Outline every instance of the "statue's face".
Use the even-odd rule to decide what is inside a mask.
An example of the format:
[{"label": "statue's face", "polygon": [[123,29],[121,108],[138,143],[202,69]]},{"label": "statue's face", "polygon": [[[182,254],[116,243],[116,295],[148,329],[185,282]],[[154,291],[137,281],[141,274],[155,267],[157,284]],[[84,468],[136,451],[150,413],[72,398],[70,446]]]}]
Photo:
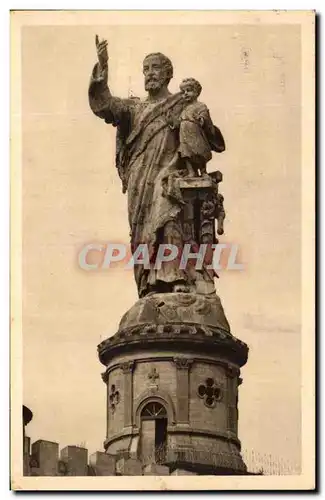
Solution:
[{"label": "statue's face", "polygon": [[145,79],[145,90],[147,91],[154,90],[158,90],[167,84],[167,77],[165,68],[163,62],[159,56],[149,56],[144,60],[143,67],[143,72]]},{"label": "statue's face", "polygon": [[186,102],[192,102],[196,100],[197,98],[197,92],[193,85],[189,84],[184,84],[180,86],[181,93],[183,98]]}]

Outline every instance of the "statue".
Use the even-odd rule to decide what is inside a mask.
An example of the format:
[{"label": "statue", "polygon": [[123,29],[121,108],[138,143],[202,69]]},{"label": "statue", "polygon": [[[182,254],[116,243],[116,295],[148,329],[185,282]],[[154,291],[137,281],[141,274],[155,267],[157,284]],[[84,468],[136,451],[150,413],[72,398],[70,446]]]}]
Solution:
[{"label": "statue", "polygon": [[[121,179],[123,192],[128,194],[128,213],[132,252],[141,244],[147,244],[150,260],[155,258],[159,244],[172,244],[181,249],[187,240],[195,246],[201,243],[194,233],[200,231],[186,229],[186,207],[191,210],[191,202],[183,194],[194,190],[184,181],[197,177],[197,168],[206,175],[205,164],[211,157],[211,149],[221,153],[225,148],[224,140],[219,129],[213,125],[206,106],[188,98],[188,92],[181,91],[175,94],[169,92],[168,85],[173,76],[173,67],[169,58],[160,53],[153,53],[146,56],[143,62],[144,85],[148,94],[146,99],[132,98],[124,99],[112,96],[107,83],[108,77],[108,63],[107,40],[100,41],[96,34],[96,45],[98,60],[92,72],[89,90],[89,104],[94,114],[116,128],[116,166]],[[161,269],[149,268],[139,264],[134,265],[134,271],[139,297],[158,292],[188,292],[192,290],[197,280],[213,281],[213,273],[202,271],[200,277],[194,269],[179,269],[180,256],[171,261],[162,263]],[[200,159],[199,166],[194,162],[196,169],[188,168],[188,163],[193,166],[193,157],[184,156],[184,145],[191,139],[180,123],[199,106],[202,112],[194,126],[202,130],[201,139],[206,141],[208,151]],[[208,178],[211,193],[217,194],[217,183],[221,180],[215,179],[212,175]],[[211,200],[215,205],[218,214],[212,215],[220,219],[220,196],[217,204],[212,195]],[[196,94],[199,87],[196,83]],[[208,238],[213,241],[214,235]],[[194,82],[187,80],[190,85]]]},{"label": "statue", "polygon": [[220,141],[220,135],[213,125],[207,106],[197,100],[202,90],[201,84],[193,78],[188,78],[181,81],[180,90],[183,98],[187,105],[181,113],[179,125],[180,128],[179,133],[180,141],[179,152],[180,158],[184,159],[188,168],[188,175],[196,175],[200,172],[201,176],[207,176],[206,164],[212,157],[211,151],[220,152],[224,150],[224,143]]}]

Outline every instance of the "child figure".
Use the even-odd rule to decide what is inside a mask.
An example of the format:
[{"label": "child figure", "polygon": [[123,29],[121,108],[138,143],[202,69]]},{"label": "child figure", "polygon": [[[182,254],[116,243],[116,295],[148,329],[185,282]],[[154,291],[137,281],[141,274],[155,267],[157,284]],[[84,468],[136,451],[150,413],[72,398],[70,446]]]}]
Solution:
[{"label": "child figure", "polygon": [[[222,152],[225,148],[223,139],[219,130],[213,124],[207,106],[197,100],[202,90],[201,84],[193,78],[187,78],[182,81],[180,85],[180,90],[184,100],[188,104],[182,112],[180,118],[179,139],[180,137],[179,155],[184,161],[189,172],[189,175],[199,176],[199,171],[201,176],[208,176],[206,169],[206,164],[212,157],[211,151]],[[220,135],[222,140],[220,141]]]}]

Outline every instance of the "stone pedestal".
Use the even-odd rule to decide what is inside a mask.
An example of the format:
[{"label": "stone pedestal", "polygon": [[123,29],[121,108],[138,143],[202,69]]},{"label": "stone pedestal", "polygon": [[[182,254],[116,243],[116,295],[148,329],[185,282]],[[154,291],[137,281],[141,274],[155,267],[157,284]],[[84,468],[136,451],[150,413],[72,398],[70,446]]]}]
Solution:
[{"label": "stone pedestal", "polygon": [[[240,369],[247,361],[248,347],[232,335],[219,298],[215,295],[209,296],[187,293],[166,293],[148,296],[138,301],[122,318],[118,332],[98,346],[100,361],[107,367],[102,377],[107,385],[107,432],[105,447],[108,453],[119,456],[132,456],[138,458],[134,463],[143,465],[142,473],[146,474],[156,466],[163,466],[175,475],[184,471],[188,474],[246,474],[246,467],[240,454],[240,443],[237,433],[237,415],[238,388],[241,382]],[[120,474],[136,475],[140,474],[140,467],[135,471],[122,465]]]}]

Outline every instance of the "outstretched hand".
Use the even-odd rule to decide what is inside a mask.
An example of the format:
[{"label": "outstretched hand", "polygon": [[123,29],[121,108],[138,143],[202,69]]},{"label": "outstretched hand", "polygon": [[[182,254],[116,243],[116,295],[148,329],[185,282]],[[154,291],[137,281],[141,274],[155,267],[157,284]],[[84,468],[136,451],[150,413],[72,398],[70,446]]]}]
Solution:
[{"label": "outstretched hand", "polygon": [[107,49],[108,41],[104,39],[100,41],[98,36],[97,33],[95,39],[97,54],[99,63],[102,69],[106,68],[107,67],[108,59],[108,54]]}]

